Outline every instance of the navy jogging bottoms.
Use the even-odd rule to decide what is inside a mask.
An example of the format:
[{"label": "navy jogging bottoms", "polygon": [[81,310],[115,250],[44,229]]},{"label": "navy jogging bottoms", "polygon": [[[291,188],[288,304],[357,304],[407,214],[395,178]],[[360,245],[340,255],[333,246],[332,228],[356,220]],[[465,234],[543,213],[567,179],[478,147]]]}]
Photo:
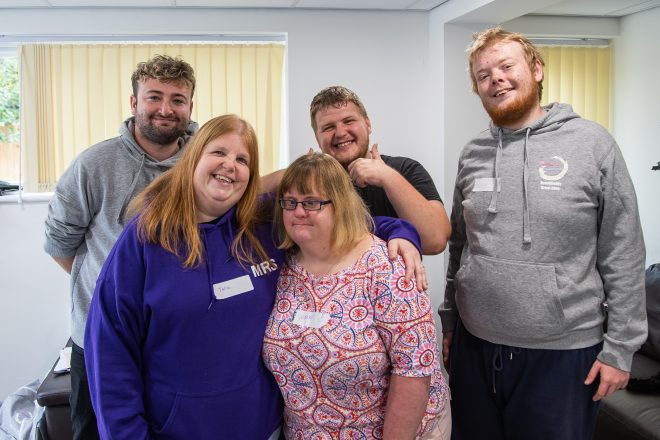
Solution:
[{"label": "navy jogging bottoms", "polygon": [[564,350],[528,349],[495,344],[473,336],[459,321],[453,337],[450,355],[449,383],[452,395],[452,440],[592,440],[598,406],[592,399],[597,389],[598,381],[588,387],[583,384],[603,344],[582,349]]}]

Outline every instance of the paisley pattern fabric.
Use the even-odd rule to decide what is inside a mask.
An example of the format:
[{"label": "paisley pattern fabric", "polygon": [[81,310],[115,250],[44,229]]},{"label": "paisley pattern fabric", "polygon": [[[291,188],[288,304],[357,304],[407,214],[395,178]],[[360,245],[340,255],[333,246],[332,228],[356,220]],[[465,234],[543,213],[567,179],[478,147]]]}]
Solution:
[{"label": "paisley pattern fabric", "polygon": [[[400,259],[393,262],[389,260],[384,242],[374,237],[374,245],[352,266],[335,274],[320,276],[310,274],[290,257],[280,275],[276,303],[268,323],[262,353],[265,364],[273,372],[285,400],[285,431],[288,439],[353,439],[381,439],[382,435],[390,374],[407,377],[432,376],[427,409],[418,433],[420,435],[432,429],[440,412],[448,402],[448,388],[442,375],[430,300],[427,293],[418,291],[414,282],[405,282],[405,269]],[[311,312],[325,321],[309,327],[293,323],[297,312]]]}]

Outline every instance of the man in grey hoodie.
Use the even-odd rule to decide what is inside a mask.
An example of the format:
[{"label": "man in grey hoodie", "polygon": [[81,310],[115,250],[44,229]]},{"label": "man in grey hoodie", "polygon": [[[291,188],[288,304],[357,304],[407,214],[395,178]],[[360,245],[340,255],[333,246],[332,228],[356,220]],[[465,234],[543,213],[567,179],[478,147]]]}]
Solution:
[{"label": "man in grey hoodie", "polygon": [[645,251],[634,189],[621,153],[614,139],[600,126],[577,116],[569,105],[556,103],[540,107],[544,64],[540,53],[524,36],[495,28],[476,34],[468,55],[473,88],[492,120],[491,127],[466,144],[460,156],[451,217],[452,234],[449,241],[449,261],[444,305],[440,309],[444,332],[443,355],[450,371],[454,439],[591,439],[599,400],[626,386],[633,354],[646,339],[646,318],[644,302],[644,275]]},{"label": "man in grey hoodie", "polygon": [[118,137],[106,140],[90,147],[77,156],[59,180],[49,206],[45,227],[45,250],[71,277],[72,307],[71,408],[74,439],[98,439],[98,432],[89,394],[82,346],[87,314],[97,278],[105,259],[126,223],[124,216],[127,204],[157,176],[172,167],[178,160],[186,143],[198,126],[190,120],[195,86],[194,69],[183,60],[157,54],[150,61],[139,63],[132,77],[133,94],[130,98],[132,116],[121,124]]}]

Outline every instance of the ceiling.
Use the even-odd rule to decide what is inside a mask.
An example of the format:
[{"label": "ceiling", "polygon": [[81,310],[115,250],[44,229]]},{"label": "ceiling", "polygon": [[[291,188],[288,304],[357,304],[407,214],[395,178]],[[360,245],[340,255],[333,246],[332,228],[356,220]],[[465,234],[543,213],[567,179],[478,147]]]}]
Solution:
[{"label": "ceiling", "polygon": [[[0,0],[0,8],[63,8],[96,7],[142,7],[175,8],[206,7],[229,8],[267,8],[330,9],[393,10],[428,11],[450,0]],[[618,17],[660,6],[660,0],[565,0],[533,13],[543,15],[594,16]]]}]

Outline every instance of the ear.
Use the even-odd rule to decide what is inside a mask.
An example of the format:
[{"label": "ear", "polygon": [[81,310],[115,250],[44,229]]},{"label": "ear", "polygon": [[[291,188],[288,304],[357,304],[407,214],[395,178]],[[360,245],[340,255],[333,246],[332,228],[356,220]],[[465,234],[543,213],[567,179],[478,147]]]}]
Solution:
[{"label": "ear", "polygon": [[367,125],[368,133],[371,134],[372,132],[372,128],[370,120],[368,116],[366,118],[365,116],[366,127]]},{"label": "ear", "polygon": [[131,113],[134,115],[136,114],[137,100],[137,98],[133,95],[131,95],[130,100]]},{"label": "ear", "polygon": [[536,82],[542,82],[544,77],[543,66],[540,60],[536,60],[534,67],[533,75]]}]

